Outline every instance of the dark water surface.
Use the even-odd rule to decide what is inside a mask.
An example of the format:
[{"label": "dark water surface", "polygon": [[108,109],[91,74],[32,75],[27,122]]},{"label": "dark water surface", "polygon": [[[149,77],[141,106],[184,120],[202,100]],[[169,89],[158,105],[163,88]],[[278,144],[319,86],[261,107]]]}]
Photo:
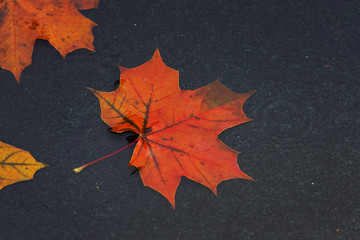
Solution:
[{"label": "dark water surface", "polygon": [[[359,239],[360,233],[360,149],[360,110],[360,3],[356,1],[312,1],[306,4],[299,1],[138,1],[102,0],[99,9],[81,12],[99,25],[93,30],[96,52],[78,50],[68,54],[65,61],[48,42],[39,40],[35,44],[32,65],[24,70],[19,85],[9,71],[0,70],[0,141],[28,150],[39,161],[48,163],[50,167],[37,171],[34,180],[8,186],[0,191],[0,239],[256,239]],[[116,63],[125,67],[135,67],[149,60],[156,48],[160,49],[164,62],[170,67],[180,71],[180,85],[182,89],[196,89],[220,78],[223,84],[235,92],[243,93],[256,89],[256,93],[246,102],[244,109],[247,116],[255,120],[229,129],[220,135],[220,139],[234,149],[242,152],[238,158],[239,167],[257,181],[237,179],[224,182],[218,186],[218,198],[204,186],[183,177],[177,192],[175,212],[164,197],[143,185],[138,173],[127,178],[132,169],[127,169],[133,147],[78,174],[72,172],[73,168],[110,153],[126,145],[126,136],[106,132],[107,126],[100,120],[98,101],[86,87],[107,91],[114,90],[113,82],[120,77]]]}]

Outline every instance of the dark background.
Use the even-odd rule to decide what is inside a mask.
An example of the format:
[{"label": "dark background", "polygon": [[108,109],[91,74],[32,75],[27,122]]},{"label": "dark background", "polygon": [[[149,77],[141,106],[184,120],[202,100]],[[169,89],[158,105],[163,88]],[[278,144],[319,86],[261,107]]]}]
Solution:
[{"label": "dark background", "polygon": [[[93,29],[95,53],[85,50],[77,50],[67,55],[65,61],[48,42],[39,40],[35,44],[32,64],[23,71],[19,85],[10,72],[0,69],[0,141],[30,151],[37,161],[48,163],[50,167],[38,171],[33,180],[8,186],[0,191],[0,239],[260,239],[359,239],[360,233],[359,127],[360,123],[359,103],[360,95],[360,3],[356,1],[306,1],[207,1],[174,0],[145,1],[102,0],[98,9],[81,12],[99,25]],[[229,146],[243,153],[238,156],[239,167],[257,181],[236,179],[223,182],[218,187],[218,198],[204,186],[183,177],[177,192],[175,212],[166,199],[152,189],[144,187],[138,174],[128,177],[132,170],[127,168],[133,148],[90,167],[79,174],[72,172],[73,168],[113,152],[127,144],[126,136],[109,133],[101,119],[98,101],[86,87],[107,91],[112,91],[119,74],[116,64],[131,68],[147,62],[158,47],[165,63],[170,67],[180,71],[180,85],[182,89],[195,89],[221,78],[222,83],[232,90],[241,93],[258,90],[243,106],[247,116],[256,120],[226,130],[219,137]]]}]

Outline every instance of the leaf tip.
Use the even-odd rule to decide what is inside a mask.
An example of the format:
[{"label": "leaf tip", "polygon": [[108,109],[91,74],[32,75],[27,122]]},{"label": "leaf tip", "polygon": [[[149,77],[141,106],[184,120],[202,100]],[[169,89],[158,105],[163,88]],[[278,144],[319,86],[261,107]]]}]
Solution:
[{"label": "leaf tip", "polygon": [[154,53],[152,59],[160,58],[161,60],[161,56],[160,53],[159,48],[156,48]]},{"label": "leaf tip", "polygon": [[43,166],[43,168],[51,166],[49,164],[45,163],[41,163]]},{"label": "leaf tip", "polygon": [[243,172],[241,178],[252,181],[255,181],[253,178],[244,173]]},{"label": "leaf tip", "polygon": [[122,66],[118,65],[118,67],[120,71],[120,73],[123,73],[127,70],[129,69]]},{"label": "leaf tip", "polygon": [[20,83],[20,79],[22,72],[24,68],[23,68],[19,70],[17,69],[13,70],[7,69],[4,70],[9,70],[14,76],[17,82]]},{"label": "leaf tip", "polygon": [[90,87],[86,87],[88,90],[95,94],[96,90]]},{"label": "leaf tip", "polygon": [[16,80],[19,84],[20,82],[20,74],[16,74],[15,77]]},{"label": "leaf tip", "polygon": [[256,92],[256,89],[254,89],[254,90],[247,93],[245,94],[247,95],[245,101]]},{"label": "leaf tip", "polygon": [[217,190],[217,186],[213,189],[211,189],[215,196],[218,197]]},{"label": "leaf tip", "polygon": [[256,92],[256,89],[254,89],[254,90],[250,92],[250,96],[251,95]]}]

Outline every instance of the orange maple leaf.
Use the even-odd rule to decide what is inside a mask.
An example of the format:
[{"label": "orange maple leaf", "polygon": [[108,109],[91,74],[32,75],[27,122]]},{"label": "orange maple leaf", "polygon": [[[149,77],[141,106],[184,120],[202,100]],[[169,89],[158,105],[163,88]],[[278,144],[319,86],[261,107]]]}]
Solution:
[{"label": "orange maple leaf", "polygon": [[4,69],[11,71],[19,83],[20,75],[24,68],[31,64],[31,58],[34,44],[37,38],[49,41],[60,53],[64,58],[67,54],[76,49],[85,48],[94,51],[92,29],[96,24],[79,13],[77,9],[82,10],[97,7],[100,0],[0,0],[0,66]]},{"label": "orange maple leaf", "polygon": [[[112,92],[103,92],[89,88],[100,101],[101,117],[105,123],[111,127],[111,131],[120,133],[131,130],[139,135],[137,143],[129,165],[137,167],[144,184],[159,192],[170,201],[171,205],[175,208],[175,194],[182,176],[203,184],[217,194],[217,185],[222,181],[235,178],[253,179],[241,171],[237,163],[238,152],[230,148],[218,139],[218,135],[224,130],[231,127],[251,120],[243,113],[243,104],[254,92],[239,94],[233,92],[221,84],[219,80],[196,90],[180,90],[177,71],[166,66],[161,59],[160,52],[156,50],[151,60],[138,67],[130,69],[119,67],[121,72],[119,88]],[[78,173],[83,167],[74,170]]]},{"label": "orange maple leaf", "polygon": [[23,150],[2,142],[0,142],[0,189],[8,185],[18,182],[32,179],[36,171],[47,166],[48,165],[36,161],[31,155],[28,151]]}]

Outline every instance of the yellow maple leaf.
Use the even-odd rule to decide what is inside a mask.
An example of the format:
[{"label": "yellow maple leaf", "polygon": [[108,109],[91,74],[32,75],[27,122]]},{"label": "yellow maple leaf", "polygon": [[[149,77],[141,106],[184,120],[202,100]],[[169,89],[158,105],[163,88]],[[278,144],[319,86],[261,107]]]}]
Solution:
[{"label": "yellow maple leaf", "polygon": [[32,179],[36,171],[40,169],[48,166],[48,165],[37,161],[33,158],[29,152],[15,147],[0,141],[0,190],[6,186],[20,181],[24,181]]}]

